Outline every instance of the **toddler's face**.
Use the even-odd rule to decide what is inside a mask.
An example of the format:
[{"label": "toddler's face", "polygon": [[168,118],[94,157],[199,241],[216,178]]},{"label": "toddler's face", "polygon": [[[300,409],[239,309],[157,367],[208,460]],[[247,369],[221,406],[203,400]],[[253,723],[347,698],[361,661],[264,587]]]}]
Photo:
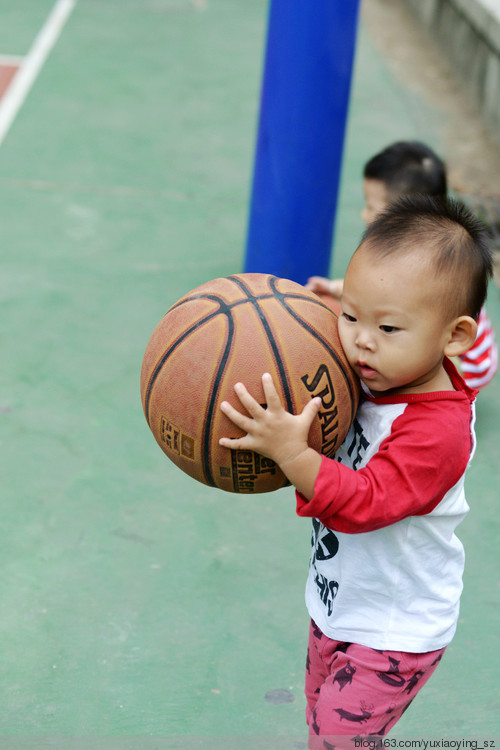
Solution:
[{"label": "toddler's face", "polygon": [[341,302],[342,312],[339,318],[339,335],[348,360],[360,378],[373,394],[424,392],[442,389],[436,386],[442,382],[442,361],[448,333],[442,307],[439,302],[444,292],[441,282],[435,278],[417,252],[399,258],[389,257],[380,259],[362,245],[352,258],[345,275],[343,295]]}]

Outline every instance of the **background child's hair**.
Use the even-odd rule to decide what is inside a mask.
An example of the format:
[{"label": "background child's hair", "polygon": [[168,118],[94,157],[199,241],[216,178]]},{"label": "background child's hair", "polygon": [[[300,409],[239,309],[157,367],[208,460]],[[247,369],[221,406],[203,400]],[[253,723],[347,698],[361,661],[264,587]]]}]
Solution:
[{"label": "background child's hair", "polygon": [[468,315],[477,320],[486,297],[489,280],[493,273],[493,258],[488,231],[480,221],[460,202],[448,199],[444,200],[421,195],[403,197],[393,202],[368,226],[363,235],[361,244],[367,247],[377,257],[386,257],[390,255],[402,255],[412,252],[422,253],[422,262],[428,260],[433,273],[448,276],[450,293],[445,300],[451,315]]},{"label": "background child's hair", "polygon": [[366,163],[363,175],[365,179],[374,179],[385,183],[390,198],[417,193],[445,199],[447,195],[447,184],[446,169],[442,160],[426,145],[417,141],[399,141],[392,144],[374,156]]}]

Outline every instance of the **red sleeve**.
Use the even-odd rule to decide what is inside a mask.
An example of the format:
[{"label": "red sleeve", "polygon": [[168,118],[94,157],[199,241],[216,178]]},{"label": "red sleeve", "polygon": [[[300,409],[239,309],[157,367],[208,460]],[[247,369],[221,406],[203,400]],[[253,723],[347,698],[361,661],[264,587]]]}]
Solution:
[{"label": "red sleeve", "polygon": [[470,403],[465,399],[459,402],[446,401],[429,403],[410,404],[402,415],[394,420],[390,434],[381,444],[379,450],[362,469],[354,470],[332,459],[324,457],[315,484],[313,497],[309,502],[297,492],[297,512],[299,516],[318,518],[326,527],[345,533],[362,533],[385,527],[412,515],[425,515],[436,507],[449,489],[453,487],[464,473],[470,457],[472,442],[470,427]]}]

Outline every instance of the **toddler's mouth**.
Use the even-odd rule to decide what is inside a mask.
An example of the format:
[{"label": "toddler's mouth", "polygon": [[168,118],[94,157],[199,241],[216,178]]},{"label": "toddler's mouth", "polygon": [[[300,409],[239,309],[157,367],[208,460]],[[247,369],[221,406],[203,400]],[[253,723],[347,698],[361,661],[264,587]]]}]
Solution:
[{"label": "toddler's mouth", "polygon": [[369,380],[373,378],[378,374],[377,371],[362,361],[358,361],[357,366],[358,371],[361,378]]}]

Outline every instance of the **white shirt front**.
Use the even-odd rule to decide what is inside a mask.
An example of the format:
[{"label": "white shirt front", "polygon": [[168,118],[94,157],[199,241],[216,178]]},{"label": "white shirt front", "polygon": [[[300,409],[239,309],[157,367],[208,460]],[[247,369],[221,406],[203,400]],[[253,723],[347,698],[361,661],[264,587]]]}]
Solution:
[{"label": "white shirt front", "polygon": [[312,500],[308,502],[298,494],[297,513],[314,517],[311,562],[306,588],[306,603],[311,617],[326,636],[335,640],[359,643],[377,649],[419,653],[443,648],[452,640],[457,624],[464,566],[464,550],[454,531],[469,510],[464,494],[464,473],[474,450],[472,397],[465,385],[463,391],[413,396],[406,402],[403,397],[366,400],[361,404],[355,421],[335,460],[324,458]]}]

